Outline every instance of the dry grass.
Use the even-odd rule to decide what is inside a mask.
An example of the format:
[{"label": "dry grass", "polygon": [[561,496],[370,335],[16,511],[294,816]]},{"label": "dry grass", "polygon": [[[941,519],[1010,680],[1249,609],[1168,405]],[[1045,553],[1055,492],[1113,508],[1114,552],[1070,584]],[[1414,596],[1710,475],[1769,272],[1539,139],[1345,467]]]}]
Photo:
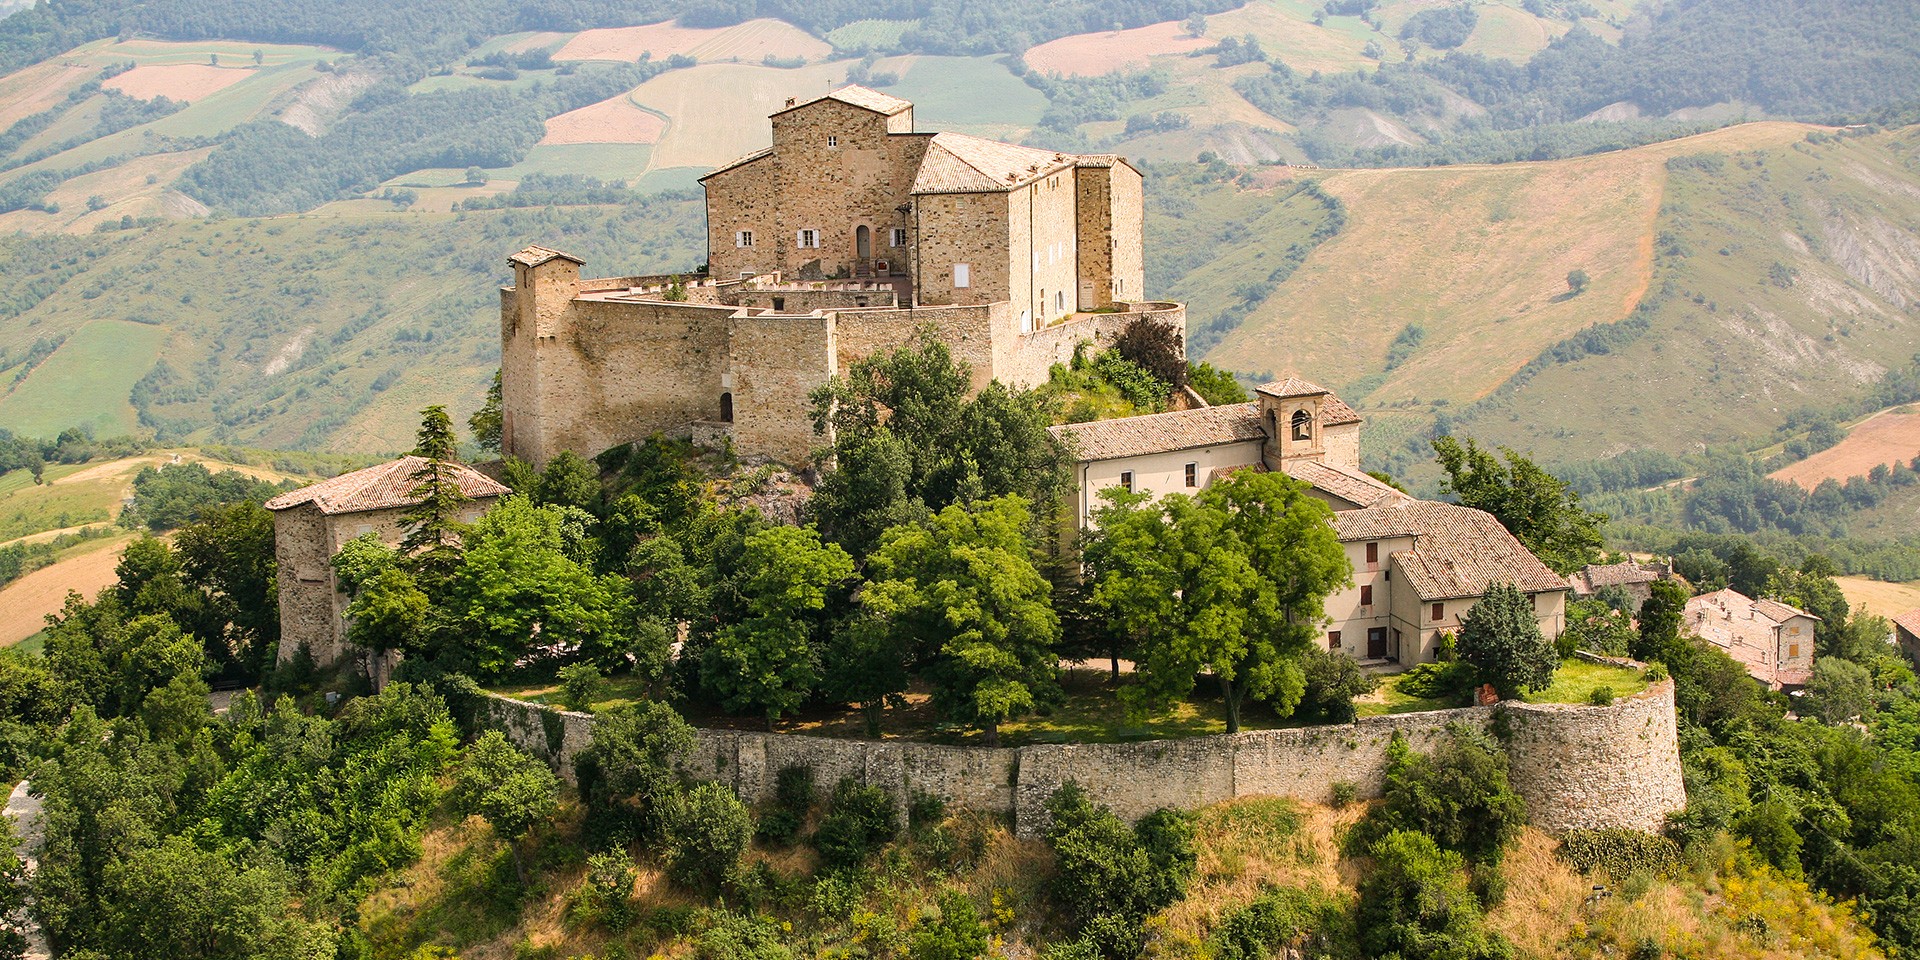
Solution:
[{"label": "dry grass", "polygon": [[1875,466],[1908,462],[1920,453],[1920,411],[1911,406],[1880,412],[1854,426],[1840,443],[1770,474],[1770,478],[1793,483],[1811,491],[1827,478],[1842,482],[1851,477],[1867,475]]},{"label": "dry grass", "polygon": [[649,169],[688,167],[710,169],[769,145],[771,132],[765,123],[743,123],[742,117],[764,117],[781,108],[787,98],[821,91],[845,78],[847,62],[789,70],[738,64],[704,64],[688,69],[670,71],[643,84],[630,95],[633,101],[670,119],[650,159]]},{"label": "dry grass", "polygon": [[[1426,328],[1425,344],[1368,396],[1369,407],[1444,399],[1456,403],[1483,397],[1547,347],[1587,325],[1620,320],[1638,303],[1650,279],[1655,218],[1665,184],[1665,159],[1677,154],[1778,145],[1804,137],[1810,126],[1761,122],[1634,150],[1552,162],[1403,170],[1351,170],[1327,175],[1323,185],[1346,204],[1349,220],[1341,234],[1322,245],[1287,283],[1205,359],[1230,368],[1307,375],[1322,383],[1351,383],[1381,368],[1392,340],[1410,322]],[[1592,283],[1582,295],[1567,297],[1566,275],[1573,269],[1586,270]],[[1227,256],[1253,258],[1258,244]]]},{"label": "dry grass", "polygon": [[1029,67],[1042,73],[1066,76],[1095,76],[1119,71],[1146,69],[1150,57],[1185,53],[1211,46],[1215,42],[1204,37],[1191,37],[1180,22],[1169,21],[1131,29],[1100,33],[1088,33],[1059,38],[1028,50],[1024,58]]},{"label": "dry grass", "polygon": [[61,103],[71,90],[98,74],[98,66],[72,60],[50,60],[17,71],[0,79],[0,128],[9,127],[25,117],[44,111]]},{"label": "dry grass", "polygon": [[[60,208],[55,214],[34,210],[19,210],[0,215],[0,231],[57,232],[89,235],[100,222],[117,221],[124,215],[141,217],[170,215],[176,208],[168,199],[181,196],[170,187],[183,170],[210,154],[212,147],[134,157],[121,164],[69,179],[50,191],[47,199]],[[109,205],[101,210],[90,210],[89,199],[98,195]]]},{"label": "dry grass", "polygon": [[728,61],[757,64],[766,57],[820,59],[830,55],[832,46],[780,20],[759,19],[724,28],[687,28],[670,21],[645,26],[588,30],[574,36],[553,55],[555,60],[612,60],[632,62],[647,54],[656,61],[675,55],[690,55],[704,62]]},{"label": "dry grass", "polygon": [[1198,857],[1196,878],[1186,897],[1152,921],[1157,937],[1167,942],[1173,954],[1203,942],[1223,915],[1256,899],[1266,888],[1313,888],[1349,894],[1358,877],[1356,865],[1340,858],[1340,838],[1366,811],[1364,804],[1338,809],[1275,797],[1244,797],[1199,810],[1196,834]]},{"label": "dry grass", "polygon": [[1881,616],[1891,616],[1920,608],[1920,583],[1892,583],[1860,577],[1836,577],[1835,580],[1850,605]]},{"label": "dry grass", "polygon": [[1503,902],[1488,913],[1488,926],[1510,939],[1525,956],[1556,957],[1558,946],[1580,920],[1581,905],[1590,888],[1590,882],[1572,870],[1554,854],[1559,843],[1540,830],[1525,828],[1516,846],[1505,855],[1501,868],[1507,883],[1507,894]]},{"label": "dry grass", "polygon": [[105,89],[117,90],[137,99],[148,100],[161,96],[177,101],[195,101],[253,76],[253,67],[224,67],[207,64],[142,64],[103,83]]},{"label": "dry grass", "polygon": [[629,143],[650,144],[658,142],[667,125],[663,117],[639,108],[625,94],[548,119],[545,123],[546,133],[540,144],[613,143]]}]

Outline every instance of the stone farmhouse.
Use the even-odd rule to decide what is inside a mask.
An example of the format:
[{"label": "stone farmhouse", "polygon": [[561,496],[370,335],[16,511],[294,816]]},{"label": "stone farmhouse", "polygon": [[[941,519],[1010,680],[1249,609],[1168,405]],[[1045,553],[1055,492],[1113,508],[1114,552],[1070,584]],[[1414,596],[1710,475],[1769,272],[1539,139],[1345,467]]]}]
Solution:
[{"label": "stone farmhouse", "polygon": [[[411,477],[426,461],[419,457],[407,456],[279,495],[267,501],[265,507],[273,513],[282,637],[276,659],[284,663],[304,648],[317,666],[329,667],[349,657],[345,614],[348,598],[339,587],[330,561],[348,540],[371,532],[393,547],[406,537],[401,514],[419,501],[411,494],[416,485]],[[471,523],[511,490],[464,464],[454,466],[454,479],[469,501],[460,508],[459,520]]]},{"label": "stone farmhouse", "polygon": [[1076,155],[915,129],[911,102],[852,85],[772,114],[771,145],[705,176],[709,248],[706,270],[688,277],[581,278],[580,259],[537,245],[512,256],[513,285],[501,291],[503,450],[539,465],[563,449],[588,455],[661,432],[797,465],[828,440],[813,431],[807,395],[856,361],[928,331],[971,367],[977,385],[1035,386],[1082,341],[1108,339],[1142,319],[1184,330],[1183,306],[1144,300],[1142,175],[1119,156]]},{"label": "stone farmhouse", "polygon": [[1669,563],[1657,562],[1644,564],[1630,558],[1621,562],[1612,564],[1590,564],[1575,572],[1569,578],[1575,595],[1580,598],[1589,597],[1608,587],[1618,587],[1632,598],[1636,606],[1650,598],[1652,584],[1659,580],[1676,578]]},{"label": "stone farmhouse", "polygon": [[1158,495],[1195,492],[1223,476],[1242,469],[1277,470],[1309,485],[1313,495],[1334,509],[1333,525],[1354,569],[1355,586],[1328,598],[1326,644],[1372,666],[1433,661],[1444,633],[1457,632],[1464,616],[1493,583],[1511,582],[1530,597],[1542,631],[1551,639],[1563,631],[1569,581],[1546,567],[1488,513],[1452,504],[1415,499],[1364,473],[1359,466],[1361,417],[1326,389],[1293,377],[1258,388],[1253,402],[1056,427],[1055,433],[1071,439],[1079,456],[1070,497],[1072,521],[1079,530],[1094,526],[1099,492],[1114,487]]},{"label": "stone farmhouse", "polygon": [[1773,690],[1798,689],[1810,680],[1815,653],[1814,635],[1820,618],[1783,603],[1768,599],[1751,599],[1730,588],[1694,597],[1686,603],[1684,621],[1687,630],[1717,646],[1745,666],[1750,675]]}]

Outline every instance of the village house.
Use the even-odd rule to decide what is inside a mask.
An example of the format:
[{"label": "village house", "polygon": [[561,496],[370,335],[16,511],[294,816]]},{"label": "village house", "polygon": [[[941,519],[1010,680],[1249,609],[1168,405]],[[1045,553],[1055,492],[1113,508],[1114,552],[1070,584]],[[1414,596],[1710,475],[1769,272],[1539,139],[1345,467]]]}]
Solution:
[{"label": "village house", "polygon": [[1911,657],[1920,660],[1920,609],[1913,609],[1889,618],[1893,627],[1893,633],[1890,639]]},{"label": "village house", "polygon": [[1444,634],[1457,632],[1465,615],[1493,583],[1513,583],[1530,598],[1543,633],[1551,639],[1563,631],[1569,583],[1534,556],[1488,513],[1457,505],[1416,499],[1365,473],[1359,466],[1360,416],[1326,389],[1293,377],[1258,388],[1252,402],[1055,427],[1053,432],[1070,440],[1078,456],[1069,498],[1071,521],[1078,530],[1096,526],[1100,492],[1112,488],[1153,494],[1192,493],[1239,469],[1277,470],[1309,485],[1311,495],[1333,508],[1333,525],[1354,569],[1354,586],[1327,598],[1326,644],[1370,665],[1409,664],[1434,660]]},{"label": "village house", "polygon": [[[330,667],[360,651],[349,652],[345,611],[349,599],[339,587],[331,561],[349,539],[371,533],[390,546],[397,546],[406,536],[402,515],[421,501],[412,494],[418,483],[412,477],[427,461],[419,456],[407,456],[279,495],[267,501],[264,507],[273,513],[281,627],[278,661],[285,663],[303,649],[317,666]],[[458,520],[471,524],[511,490],[468,466],[452,465],[453,479],[469,501],[459,507]]]},{"label": "village house", "polygon": [[1585,599],[1609,587],[1618,588],[1632,598],[1634,605],[1629,611],[1635,610],[1651,596],[1651,585],[1657,581],[1674,577],[1670,564],[1659,562],[1642,563],[1630,558],[1619,563],[1607,564],[1590,564],[1573,573],[1569,578],[1575,597]]},{"label": "village house", "polygon": [[1771,599],[1752,599],[1729,588],[1690,598],[1685,607],[1684,626],[1689,632],[1721,648],[1742,664],[1755,679],[1775,690],[1801,688],[1810,680],[1815,651],[1814,635],[1820,618]]},{"label": "village house", "polygon": [[807,396],[858,360],[929,334],[970,366],[976,389],[994,380],[1016,387],[1037,386],[1083,342],[1110,340],[1135,322],[1185,329],[1182,305],[1144,300],[1142,178],[1120,156],[1071,154],[915,129],[911,102],[850,85],[805,102],[792,101],[771,116],[771,145],[704,176],[708,238],[707,269],[689,275],[582,279],[579,258],[536,245],[510,257],[514,285],[501,290],[503,451],[539,465],[563,449],[586,455],[661,433],[795,465],[832,440],[814,432]]}]

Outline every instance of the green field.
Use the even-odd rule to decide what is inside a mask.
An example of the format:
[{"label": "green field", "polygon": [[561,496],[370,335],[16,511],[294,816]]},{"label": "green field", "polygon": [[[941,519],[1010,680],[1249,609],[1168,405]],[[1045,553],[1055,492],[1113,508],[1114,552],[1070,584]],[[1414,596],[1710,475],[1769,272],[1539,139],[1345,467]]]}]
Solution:
[{"label": "green field", "polygon": [[[953,130],[989,136],[1002,135],[1009,129],[1031,127],[1047,107],[1045,96],[1008,71],[996,58],[917,56],[880,61],[875,70],[890,70],[903,61],[909,64],[897,83],[884,92],[915,102],[915,122],[919,129]],[[998,130],[1003,134],[980,132]]]},{"label": "green field", "polygon": [[837,49],[851,51],[886,49],[898,44],[903,34],[919,24],[919,20],[892,20],[870,19],[850,23],[826,33],[823,38]]},{"label": "green field", "polygon": [[168,335],[164,328],[137,323],[103,320],[84,324],[22,382],[0,397],[0,420],[19,433],[34,436],[52,436],[69,426],[84,425],[102,437],[134,433],[138,428],[135,412],[126,399],[128,390],[151,367]]},{"label": "green field", "polygon": [[551,144],[534,146],[521,162],[513,166],[489,171],[489,176],[507,180],[519,180],[530,174],[574,174],[594,177],[604,181],[634,182],[647,171],[654,147],[646,144],[588,144]]}]

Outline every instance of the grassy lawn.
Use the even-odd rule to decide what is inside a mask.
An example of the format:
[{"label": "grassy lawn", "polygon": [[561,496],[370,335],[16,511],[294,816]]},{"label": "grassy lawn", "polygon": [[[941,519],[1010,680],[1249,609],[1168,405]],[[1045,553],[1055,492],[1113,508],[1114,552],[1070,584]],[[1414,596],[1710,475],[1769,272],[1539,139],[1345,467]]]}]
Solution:
[{"label": "grassy lawn", "polygon": [[133,433],[138,427],[136,414],[127,398],[131,386],[151,368],[169,331],[160,326],[98,319],[81,327],[21,383],[0,399],[0,422],[27,436],[53,436],[69,426],[91,425],[99,437]]},{"label": "grassy lawn", "polygon": [[1572,659],[1563,662],[1548,689],[1527,696],[1525,701],[1533,703],[1589,704],[1593,692],[1602,687],[1610,688],[1616,698],[1633,696],[1645,690],[1649,685],[1640,671]]}]

